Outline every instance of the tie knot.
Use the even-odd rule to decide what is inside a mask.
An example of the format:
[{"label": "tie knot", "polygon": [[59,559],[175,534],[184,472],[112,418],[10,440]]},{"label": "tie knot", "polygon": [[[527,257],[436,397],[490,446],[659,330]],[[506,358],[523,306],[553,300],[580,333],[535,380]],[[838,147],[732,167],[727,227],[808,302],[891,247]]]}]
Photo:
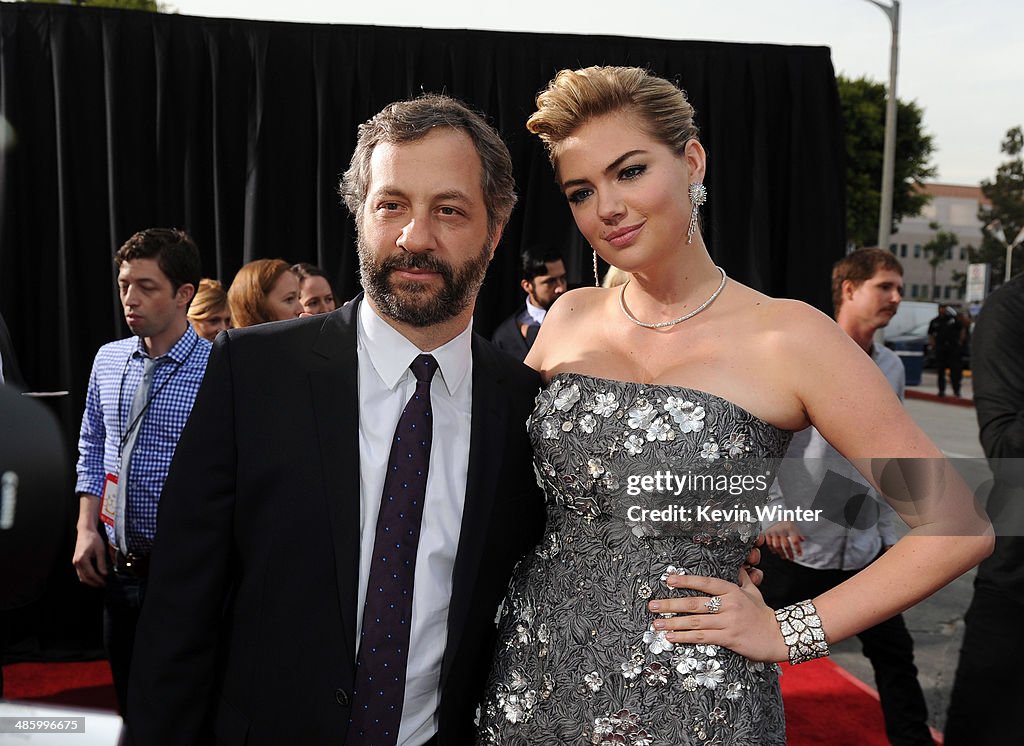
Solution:
[{"label": "tie knot", "polygon": [[438,364],[433,356],[426,354],[419,354],[411,364],[410,368],[419,383],[430,383],[434,374],[438,368]]}]

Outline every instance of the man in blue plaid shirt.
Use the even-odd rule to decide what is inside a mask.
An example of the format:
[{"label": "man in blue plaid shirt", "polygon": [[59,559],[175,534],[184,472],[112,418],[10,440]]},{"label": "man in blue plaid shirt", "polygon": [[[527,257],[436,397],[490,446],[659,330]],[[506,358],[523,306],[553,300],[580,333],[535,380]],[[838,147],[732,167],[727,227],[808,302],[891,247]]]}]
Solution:
[{"label": "man in blue plaid shirt", "polygon": [[134,336],[102,346],[94,359],[80,435],[76,491],[81,499],[74,562],[81,583],[104,588],[104,638],[121,711],[126,711],[126,694],[137,619],[146,588],[149,553],[155,536],[158,502],[180,434],[190,414],[210,353],[211,343],[197,336],[187,318],[187,310],[201,279],[199,251],[187,233],[174,229],[147,229],[132,236],[115,255],[120,297],[125,318]]}]

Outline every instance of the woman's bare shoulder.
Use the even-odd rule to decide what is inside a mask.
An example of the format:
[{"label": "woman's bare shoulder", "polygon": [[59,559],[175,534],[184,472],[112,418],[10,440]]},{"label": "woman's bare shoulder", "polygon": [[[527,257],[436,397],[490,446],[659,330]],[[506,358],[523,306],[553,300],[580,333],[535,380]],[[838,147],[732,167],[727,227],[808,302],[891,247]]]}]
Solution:
[{"label": "woman's bare shoulder", "polygon": [[744,321],[755,328],[765,331],[773,330],[782,333],[810,333],[833,334],[839,330],[833,319],[809,304],[795,299],[773,297],[737,283],[732,301],[733,312],[745,316]]},{"label": "woman's bare shoulder", "polygon": [[551,365],[553,351],[565,352],[566,340],[572,339],[574,332],[594,322],[595,318],[607,308],[611,290],[597,287],[585,287],[566,292],[556,300],[546,314],[537,338],[526,360],[527,365],[542,372]]},{"label": "woman's bare shoulder", "polygon": [[550,319],[560,319],[578,314],[585,314],[606,302],[612,289],[596,287],[583,287],[565,292],[554,302],[545,318],[545,324]]}]

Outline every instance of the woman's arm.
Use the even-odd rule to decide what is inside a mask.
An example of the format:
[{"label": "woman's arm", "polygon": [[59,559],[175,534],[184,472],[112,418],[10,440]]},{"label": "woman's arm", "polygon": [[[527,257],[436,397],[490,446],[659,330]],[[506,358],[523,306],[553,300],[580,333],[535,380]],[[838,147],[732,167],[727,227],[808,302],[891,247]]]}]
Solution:
[{"label": "woman's arm", "polygon": [[[778,390],[784,384],[803,408],[809,422],[877,488],[912,530],[885,554],[854,577],[813,600],[828,641],[839,641],[907,609],[977,564],[992,551],[992,528],[970,491],[940,451],[913,422],[872,360],[829,319],[802,304],[781,303],[774,323],[786,330],[764,364],[766,390]],[[687,612],[693,615],[664,620],[664,629],[685,630],[668,636],[674,642],[708,642],[725,646],[758,660],[783,660],[786,652],[774,616],[750,584],[733,585],[719,580],[686,576],[672,579],[672,585],[723,597],[719,613],[710,614],[704,597],[665,603],[658,611]]]}]

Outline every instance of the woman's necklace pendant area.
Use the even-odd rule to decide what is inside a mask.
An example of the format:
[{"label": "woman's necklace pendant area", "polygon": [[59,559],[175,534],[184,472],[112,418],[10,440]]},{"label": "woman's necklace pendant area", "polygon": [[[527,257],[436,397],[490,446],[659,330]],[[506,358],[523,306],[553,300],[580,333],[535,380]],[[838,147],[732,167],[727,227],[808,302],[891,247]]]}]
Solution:
[{"label": "woman's necklace pendant area", "polygon": [[725,270],[719,266],[716,266],[722,277],[718,287],[707,300],[693,310],[675,319],[663,322],[651,323],[640,321],[627,309],[624,299],[624,294],[629,281],[624,284],[620,293],[619,302],[620,308],[625,316],[632,322],[641,327],[651,329],[660,329],[674,326],[693,317],[708,308],[716,299],[725,287],[727,280],[727,276]]}]

